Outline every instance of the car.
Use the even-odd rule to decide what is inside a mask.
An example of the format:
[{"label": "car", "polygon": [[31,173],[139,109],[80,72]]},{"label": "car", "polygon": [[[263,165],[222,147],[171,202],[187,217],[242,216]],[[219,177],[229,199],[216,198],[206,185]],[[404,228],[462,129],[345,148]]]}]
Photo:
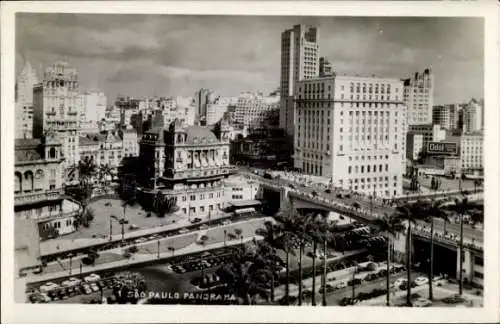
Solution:
[{"label": "car", "polygon": [[60,300],[67,299],[68,297],[68,296],[65,289],[62,289],[57,292],[57,295]]},{"label": "car", "polygon": [[228,225],[232,223],[231,220],[225,220],[221,223],[224,225]]},{"label": "car", "polygon": [[347,282],[343,281],[345,282],[339,282],[341,283],[337,284],[335,288],[338,289],[342,289],[347,287]]},{"label": "car", "polygon": [[416,307],[430,307],[432,305],[432,301],[426,298],[420,298],[413,302],[413,306]]},{"label": "car", "polygon": [[90,287],[93,292],[96,292],[100,290],[97,284],[96,283],[92,283],[91,285],[90,283]]},{"label": "car", "polygon": [[185,228],[183,228],[179,230],[178,233],[180,234],[184,234],[189,232],[189,230]]},{"label": "car", "polygon": [[403,278],[399,278],[394,282],[393,283],[393,287],[398,287],[407,282],[407,280]]},{"label": "car", "polygon": [[291,184],[289,184],[288,187],[292,189],[296,189],[295,185]]},{"label": "car", "polygon": [[89,285],[85,285],[84,284],[83,289],[84,294],[88,294],[87,295],[92,293],[92,290]]},{"label": "car", "polygon": [[88,276],[84,278],[84,281],[88,283],[92,282],[96,282],[101,280],[101,277],[98,275],[94,273],[93,273]]},{"label": "car", "polygon": [[209,228],[209,226],[205,224],[204,224],[200,226],[200,230],[205,230]]},{"label": "car", "polygon": [[47,303],[52,301],[52,300],[48,295],[44,293],[40,293],[37,297],[38,297],[37,300],[42,303]]},{"label": "car", "polygon": [[424,277],[417,277],[414,281],[417,286],[420,286],[428,283],[429,282],[428,278]]},{"label": "car", "polygon": [[198,223],[202,221],[202,219],[200,218],[195,218],[191,220],[191,223]]}]

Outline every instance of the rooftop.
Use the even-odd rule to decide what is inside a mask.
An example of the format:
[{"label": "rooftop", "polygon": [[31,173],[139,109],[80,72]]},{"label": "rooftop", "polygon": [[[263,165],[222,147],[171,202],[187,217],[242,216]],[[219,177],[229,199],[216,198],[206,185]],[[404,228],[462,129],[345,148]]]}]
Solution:
[{"label": "rooftop", "polygon": [[212,143],[214,143],[218,142],[218,140],[213,132],[208,128],[201,126],[196,125],[194,126],[189,126],[185,128],[185,133],[186,131],[187,137],[185,143],[188,144]]}]

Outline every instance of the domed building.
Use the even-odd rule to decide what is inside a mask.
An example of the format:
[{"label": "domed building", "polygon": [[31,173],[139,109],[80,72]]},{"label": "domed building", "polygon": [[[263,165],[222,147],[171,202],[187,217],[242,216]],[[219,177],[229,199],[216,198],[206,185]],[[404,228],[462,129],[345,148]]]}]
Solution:
[{"label": "domed building", "polygon": [[233,171],[229,164],[230,128],[226,122],[219,123],[214,129],[197,125],[187,126],[176,120],[165,129],[161,124],[144,133],[140,142],[138,181],[139,186],[137,195],[140,202],[144,204],[151,204],[152,198],[156,196],[159,192],[167,198],[175,200],[181,214],[189,218],[206,218],[216,214],[224,205],[224,196],[223,179],[229,176]]}]

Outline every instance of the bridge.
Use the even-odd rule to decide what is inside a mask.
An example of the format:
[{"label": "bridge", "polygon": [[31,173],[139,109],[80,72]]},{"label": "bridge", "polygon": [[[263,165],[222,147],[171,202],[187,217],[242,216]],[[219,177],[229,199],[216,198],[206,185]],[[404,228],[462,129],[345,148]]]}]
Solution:
[{"label": "bridge", "polygon": [[[286,179],[269,179],[247,172],[242,172],[258,183],[263,187],[280,193],[280,206],[282,210],[310,209],[328,212],[334,212],[339,214],[364,223],[372,224],[374,220],[386,214],[391,214],[395,212],[394,202],[392,206],[388,203],[382,204],[371,201],[364,196],[356,194],[350,194],[350,197],[338,197],[336,192],[327,193],[323,190],[317,188],[304,186]],[[435,224],[435,241],[450,247],[458,247],[458,242],[450,237],[459,235],[460,231],[460,226],[456,224],[448,224],[446,229],[447,235],[444,234],[444,225],[442,221],[438,220],[434,220]],[[410,202],[426,199],[446,199],[459,198],[463,197],[463,193],[457,190],[444,190],[436,192],[425,194],[398,197],[393,201],[399,202],[403,201]],[[483,231],[472,228],[468,225],[464,225],[464,242],[471,242],[466,248],[482,251],[483,239]],[[469,192],[466,196],[471,201],[482,199],[483,195],[482,191],[480,192]],[[414,235],[423,239],[428,239],[429,234],[424,231],[416,231]],[[426,223],[423,221],[417,221],[418,226],[425,227]]]}]

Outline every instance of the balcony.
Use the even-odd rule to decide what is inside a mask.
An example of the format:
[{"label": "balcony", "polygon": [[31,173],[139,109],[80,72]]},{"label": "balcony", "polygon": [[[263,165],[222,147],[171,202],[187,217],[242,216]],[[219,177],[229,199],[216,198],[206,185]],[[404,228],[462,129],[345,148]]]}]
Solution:
[{"label": "balcony", "polygon": [[14,201],[16,206],[35,203],[43,201],[51,200],[55,200],[62,199],[63,189],[53,189],[55,190],[35,191],[24,193],[20,192],[15,194]]}]

